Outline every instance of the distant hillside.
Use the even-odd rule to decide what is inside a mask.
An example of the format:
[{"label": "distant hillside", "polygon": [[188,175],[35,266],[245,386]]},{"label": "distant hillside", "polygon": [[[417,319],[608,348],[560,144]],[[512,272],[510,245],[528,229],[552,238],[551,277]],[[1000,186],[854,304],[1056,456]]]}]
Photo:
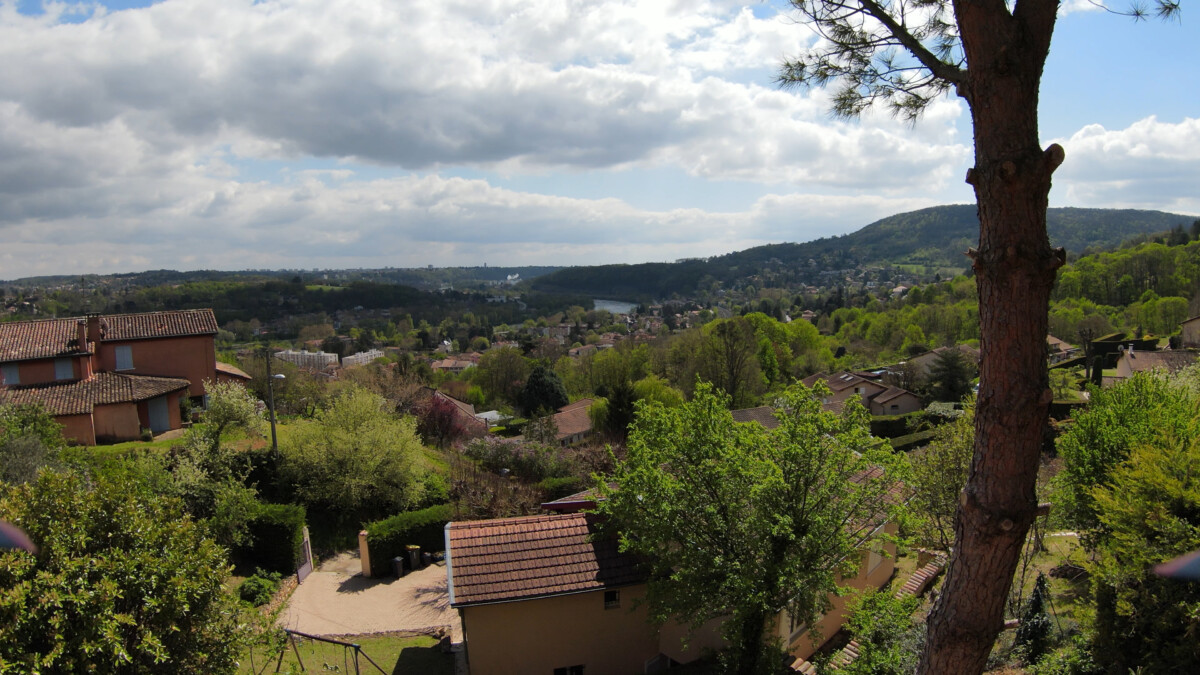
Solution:
[{"label": "distant hillside", "polygon": [[193,271],[156,270],[134,273],[43,276],[0,281],[15,288],[42,287],[58,287],[84,284],[91,286],[128,287],[132,288],[211,281],[223,282],[232,281],[251,282],[255,281],[300,279],[310,283],[332,282],[341,283],[360,281],[401,284],[423,289],[438,288],[445,285],[470,286],[504,281],[511,276],[526,281],[562,268],[554,266],[485,267],[343,269],[313,270],[264,270],[230,271],[201,270]]},{"label": "distant hillside", "polygon": [[[964,251],[978,241],[978,223],[975,205],[949,205],[895,215],[876,222],[850,234],[802,243],[787,243],[762,246],[704,260],[568,268],[536,278],[530,285],[540,291],[580,293],[604,297],[644,300],[669,297],[672,293],[689,294],[718,280],[727,286],[741,281],[762,286],[765,278],[773,287],[817,282],[822,271],[852,268],[856,266],[889,263],[958,270],[965,268]],[[1187,226],[1195,217],[1152,211],[1069,208],[1053,208],[1048,211],[1048,226],[1051,243],[1078,255],[1086,249],[1112,248],[1135,235],[1164,232],[1177,225]]]}]

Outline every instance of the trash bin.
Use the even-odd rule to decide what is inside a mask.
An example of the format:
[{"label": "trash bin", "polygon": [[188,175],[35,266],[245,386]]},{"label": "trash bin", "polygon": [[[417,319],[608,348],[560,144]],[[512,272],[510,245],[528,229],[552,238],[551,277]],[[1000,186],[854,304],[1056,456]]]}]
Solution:
[{"label": "trash bin", "polygon": [[421,557],[422,567],[428,567],[432,562],[432,557],[433,557],[431,552],[422,552]]},{"label": "trash bin", "polygon": [[420,569],[421,558],[420,555],[420,547],[417,545],[408,545],[406,548],[410,569],[415,570]]},{"label": "trash bin", "polygon": [[403,577],[405,574],[404,557],[399,556],[392,558],[392,563],[393,571],[396,577],[399,578]]}]

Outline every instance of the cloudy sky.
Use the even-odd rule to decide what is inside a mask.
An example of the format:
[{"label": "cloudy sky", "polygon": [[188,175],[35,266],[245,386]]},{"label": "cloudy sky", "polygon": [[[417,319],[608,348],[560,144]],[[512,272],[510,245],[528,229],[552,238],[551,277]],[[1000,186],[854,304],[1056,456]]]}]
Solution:
[{"label": "cloudy sky", "polygon": [[[773,83],[780,60],[813,45],[816,38],[778,3],[695,0],[129,0],[103,2],[0,0],[0,277],[142,270],[553,264],[635,262],[717,254],[765,243],[806,240],[852,231],[892,213],[973,199],[962,179],[972,160],[967,106],[951,97],[936,102],[914,128],[876,113],[852,123],[831,120],[825,92],[781,91]],[[1068,150],[1050,199],[1058,206],[1151,208],[1200,215],[1200,25],[1186,7],[1181,22],[1133,22],[1079,4],[1062,12],[1042,88],[1041,133]]]}]

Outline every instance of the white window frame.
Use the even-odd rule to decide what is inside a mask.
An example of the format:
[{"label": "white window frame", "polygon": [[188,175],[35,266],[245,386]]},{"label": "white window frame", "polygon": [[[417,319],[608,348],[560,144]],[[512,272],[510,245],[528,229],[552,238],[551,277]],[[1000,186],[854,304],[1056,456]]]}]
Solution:
[{"label": "white window frame", "polygon": [[11,386],[20,385],[19,368],[18,364],[13,363],[9,364],[0,365],[0,383]]},{"label": "white window frame", "polygon": [[74,379],[74,370],[71,358],[57,358],[54,363],[55,369],[55,379],[60,381]]},{"label": "white window frame", "polygon": [[114,348],[115,362],[115,370],[119,371],[126,370],[134,370],[132,354],[132,347],[129,345],[119,345]]}]

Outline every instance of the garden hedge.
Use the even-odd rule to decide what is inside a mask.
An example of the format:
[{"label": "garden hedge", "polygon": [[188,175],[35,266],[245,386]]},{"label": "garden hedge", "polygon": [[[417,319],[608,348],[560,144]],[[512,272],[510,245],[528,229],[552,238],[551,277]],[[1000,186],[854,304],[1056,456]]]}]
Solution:
[{"label": "garden hedge", "polygon": [[452,517],[452,508],[448,503],[416,511],[407,512],[367,524],[363,527],[367,531],[371,571],[373,576],[386,576],[392,574],[391,559],[405,555],[406,545],[416,545],[427,552],[444,550],[444,527]]}]

